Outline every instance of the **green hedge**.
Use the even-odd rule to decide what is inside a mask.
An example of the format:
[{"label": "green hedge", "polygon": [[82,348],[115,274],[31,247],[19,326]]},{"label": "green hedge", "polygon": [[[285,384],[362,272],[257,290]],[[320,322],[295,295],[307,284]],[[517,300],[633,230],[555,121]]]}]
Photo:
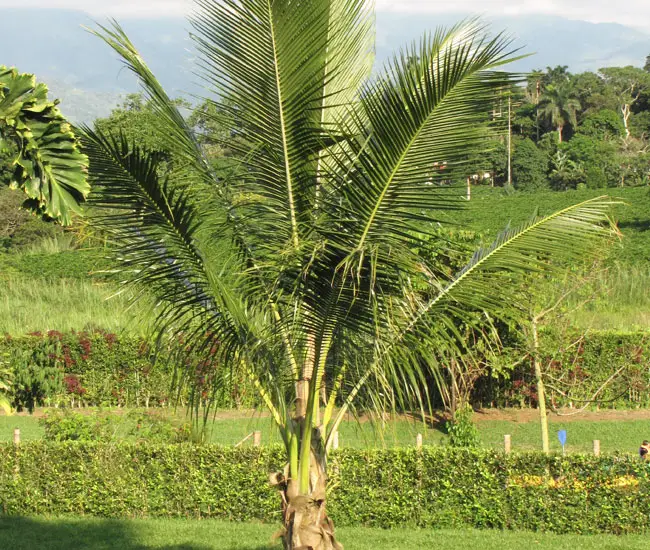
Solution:
[{"label": "green hedge", "polygon": [[[510,455],[494,452],[426,448],[422,451],[412,450],[365,451],[343,450],[335,453],[329,463],[333,487],[328,508],[337,525],[505,528],[580,533],[641,533],[650,528],[650,483],[648,466],[631,457],[549,456],[538,454]],[[0,446],[0,506],[5,515],[90,515],[106,517],[184,517],[276,522],[280,521],[280,499],[268,485],[268,473],[282,467],[283,457],[281,448],[238,449],[213,446],[52,443],[34,442],[16,448],[7,444]]]}]

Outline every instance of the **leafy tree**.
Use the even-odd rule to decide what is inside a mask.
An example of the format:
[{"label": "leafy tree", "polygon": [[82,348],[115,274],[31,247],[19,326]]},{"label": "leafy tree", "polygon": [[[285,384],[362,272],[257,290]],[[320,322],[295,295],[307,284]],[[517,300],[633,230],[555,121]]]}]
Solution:
[{"label": "leafy tree", "polygon": [[570,82],[570,86],[581,105],[581,110],[578,116],[578,121],[581,125],[583,118],[605,109],[614,111],[618,110],[618,100],[614,91],[601,76],[593,72],[585,72],[573,76]]},{"label": "leafy tree", "polygon": [[[480,24],[470,22],[424,37],[371,79],[373,34],[371,3],[363,0],[252,1],[226,2],[199,0],[193,24],[206,75],[223,104],[241,123],[242,177],[227,184],[216,178],[195,136],[121,29],[117,27],[99,32],[139,77],[155,106],[161,131],[180,149],[188,173],[161,178],[156,157],[127,139],[87,129],[84,137],[93,182],[98,186],[92,203],[104,211],[97,221],[113,234],[125,278],[158,297],[155,319],[160,333],[182,333],[189,351],[211,353],[220,369],[210,373],[211,387],[194,368],[184,372],[184,379],[194,386],[198,404],[236,371],[251,378],[279,429],[286,450],[287,468],[271,477],[282,496],[284,548],[339,549],[327,513],[327,455],[342,420],[359,398],[374,408],[427,407],[426,378],[439,374],[440,359],[463,347],[458,327],[518,316],[519,286],[507,283],[520,274],[551,270],[556,260],[575,258],[611,232],[605,224],[609,200],[593,199],[503,234],[493,246],[477,252],[460,274],[451,278],[417,254],[423,224],[464,203],[456,189],[436,183],[448,177],[439,166],[464,174],[469,151],[486,147],[484,119],[499,92],[513,80],[501,68],[509,60],[507,39],[485,37]],[[191,179],[196,177],[217,191],[207,200]],[[424,175],[435,172],[433,183]]]},{"label": "leafy tree", "polygon": [[608,109],[604,109],[591,114],[584,119],[578,130],[578,134],[601,140],[612,140],[623,136],[624,132],[624,126],[619,116],[612,110]]},{"label": "leafy tree", "polygon": [[[90,189],[86,179],[87,158],[79,151],[77,140],[70,126],[58,110],[56,101],[52,102],[47,99],[48,88],[43,84],[37,84],[34,75],[20,74],[17,70],[0,66],[0,150],[6,159],[8,152],[13,151],[9,181],[9,187],[21,189],[27,194],[26,207],[51,218],[58,219],[64,224],[70,224],[72,212],[79,211],[79,203],[85,199]],[[7,164],[5,159],[3,178],[6,184]]]},{"label": "leafy tree", "polygon": [[204,101],[193,112],[188,121],[189,125],[197,133],[197,138],[214,170],[217,177],[228,181],[239,176],[240,158],[242,151],[250,150],[242,140],[240,131],[242,122],[236,115],[236,110],[213,101]]},{"label": "leafy tree", "polygon": [[534,191],[542,190],[548,188],[548,181],[546,175],[548,168],[548,157],[536,147],[534,142],[527,138],[515,141],[512,162],[512,166],[514,185],[517,190]]},{"label": "leafy tree", "polygon": [[585,176],[580,179],[586,183],[588,187],[593,188],[604,187],[608,185],[615,185],[619,177],[619,167],[616,161],[618,145],[614,142],[578,133],[568,142],[562,145],[562,151],[570,161],[584,168]]},{"label": "leafy tree", "polygon": [[650,72],[650,55],[648,55],[645,62],[644,69],[645,71]]},{"label": "leafy tree", "polygon": [[563,131],[566,125],[571,124],[574,128],[578,125],[576,117],[578,111],[581,107],[579,101],[574,97],[574,93],[568,83],[564,83],[557,85],[549,85],[546,89],[542,98],[540,105],[543,114],[557,130],[559,142],[562,143],[563,139]]},{"label": "leafy tree", "polygon": [[128,95],[119,106],[114,109],[108,117],[97,119],[94,123],[96,128],[104,133],[116,135],[124,134],[129,140],[138,142],[141,147],[149,151],[169,155],[168,142],[162,135],[157,125],[157,117],[152,103],[148,101],[141,93],[134,93]]},{"label": "leafy tree", "polygon": [[21,249],[47,237],[55,237],[63,230],[60,226],[37,217],[20,207],[23,201],[19,194],[7,188],[0,188],[0,252]]},{"label": "leafy tree", "polygon": [[600,73],[604,79],[612,89],[618,98],[618,106],[621,112],[625,131],[625,136],[629,139],[631,135],[629,120],[633,112],[633,107],[640,99],[644,91],[650,88],[650,74],[636,67],[629,66],[627,67],[613,67],[600,69]]}]

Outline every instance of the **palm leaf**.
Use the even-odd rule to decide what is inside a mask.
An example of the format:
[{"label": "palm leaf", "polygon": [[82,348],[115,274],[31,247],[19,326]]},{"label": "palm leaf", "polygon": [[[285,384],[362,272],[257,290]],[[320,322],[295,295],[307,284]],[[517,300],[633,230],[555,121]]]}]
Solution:
[{"label": "palm leaf", "polygon": [[[458,207],[457,193],[448,187],[425,185],[429,176],[437,181],[457,175],[469,151],[487,147],[487,142],[482,124],[499,91],[510,84],[514,77],[496,70],[513,58],[508,52],[509,40],[501,35],[490,39],[476,22],[470,22],[425,38],[388,63],[384,73],[365,89],[359,109],[352,111],[343,125],[342,134],[356,136],[349,146],[333,156],[339,170],[333,177],[337,181],[332,199],[333,218],[346,220],[342,228],[336,227],[327,235],[341,250],[354,251],[352,258],[359,262],[358,256],[376,250],[381,256],[381,263],[394,266],[385,247],[403,246],[412,241],[414,232],[425,221],[430,221],[436,210]],[[343,195],[343,201],[338,200],[339,193]]]},{"label": "palm leaf", "polygon": [[[463,323],[487,325],[498,319],[509,321],[518,318],[520,307],[526,303],[529,293],[522,281],[530,274],[559,274],[569,266],[608,244],[618,234],[608,218],[609,209],[618,202],[606,197],[598,197],[564,209],[548,216],[536,218],[521,228],[503,232],[491,246],[478,250],[466,267],[430,300],[402,300],[393,311],[394,324],[385,328],[390,332],[379,339],[372,356],[357,362],[358,367],[350,378],[353,382],[345,398],[345,404],[335,419],[328,433],[333,433],[356,396],[373,378],[386,380],[379,388],[402,388],[402,399],[415,398],[416,402],[423,403],[423,398],[417,385],[403,382],[407,379],[414,381],[425,379],[427,372],[439,378],[440,363],[450,356],[462,356],[463,338],[459,326]],[[486,340],[489,344],[491,336],[488,332]]]},{"label": "palm leaf", "polygon": [[371,65],[370,18],[366,2],[359,0],[306,0],[290,3],[267,0],[198,0],[199,11],[192,20],[205,77],[228,110],[229,115],[240,121],[241,142],[250,148],[239,152],[246,156],[247,176],[239,184],[240,194],[248,198],[246,214],[256,222],[249,227],[252,232],[282,246],[298,247],[309,228],[310,212],[315,196],[317,182],[316,163],[325,136],[323,125],[332,119],[334,111],[356,94]]}]

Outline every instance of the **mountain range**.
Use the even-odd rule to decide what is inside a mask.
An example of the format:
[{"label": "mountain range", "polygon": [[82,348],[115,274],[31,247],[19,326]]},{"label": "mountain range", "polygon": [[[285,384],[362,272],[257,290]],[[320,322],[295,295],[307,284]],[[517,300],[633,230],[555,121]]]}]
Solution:
[{"label": "mountain range", "polygon": [[[62,99],[62,111],[73,120],[88,122],[99,116],[105,116],[119,101],[121,96],[137,89],[136,80],[121,65],[107,46],[82,27],[96,27],[98,23],[83,12],[59,9],[20,9],[0,8],[0,65],[16,66],[23,72],[35,73],[40,80],[47,82],[54,96]],[[650,51],[650,34],[617,24],[597,24],[548,16],[495,16],[487,18],[494,30],[504,30],[513,36],[515,46],[532,55],[511,65],[512,70],[525,72],[537,68],[567,64],[572,72],[595,70],[605,66],[641,65]],[[126,19],[121,24],[171,95],[192,97],[205,95],[200,76],[195,75],[192,42],[188,35],[189,23],[181,18],[157,18],[153,19]],[[447,26],[469,16],[463,13],[439,15],[377,12],[377,64],[381,63],[400,47],[416,39],[425,31],[441,26]]]}]

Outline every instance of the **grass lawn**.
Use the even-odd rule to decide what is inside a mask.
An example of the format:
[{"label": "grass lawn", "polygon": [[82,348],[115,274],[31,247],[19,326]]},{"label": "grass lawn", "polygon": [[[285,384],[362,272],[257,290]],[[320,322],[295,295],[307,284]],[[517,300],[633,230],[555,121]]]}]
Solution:
[{"label": "grass lawn", "polygon": [[[643,439],[650,439],[650,412],[640,411],[621,411],[617,413],[604,412],[598,413],[593,412],[583,419],[550,416],[549,421],[552,451],[562,450],[555,434],[561,429],[567,430],[567,452],[592,452],[593,439],[600,439],[603,453],[618,451],[634,453]],[[442,430],[442,426],[426,427],[418,420],[402,420],[389,422],[384,430],[369,422],[359,423],[352,418],[340,426],[340,447],[366,448],[414,446],[417,433],[422,433],[426,445],[444,445],[447,437]],[[537,450],[540,446],[540,430],[535,410],[512,410],[501,413],[495,411],[475,414],[482,447],[503,449],[503,434],[511,434],[513,450]],[[207,435],[210,442],[226,445],[234,445],[256,429],[262,431],[264,444],[281,443],[270,418],[249,412],[229,413],[210,422]],[[40,439],[44,434],[36,416],[19,415],[10,417],[0,416],[0,440],[12,440],[14,428],[20,428],[23,441]],[[123,414],[115,414],[115,432],[120,440],[129,430],[128,422],[134,422]],[[252,444],[251,437],[245,444]],[[177,416],[179,423],[183,416]]]},{"label": "grass lawn", "polygon": [[[105,550],[155,549],[160,550],[262,550],[281,549],[281,544],[271,539],[277,527],[260,524],[241,524],[212,521],[178,520],[122,520],[76,519],[10,518],[0,518],[0,547],[15,550],[68,550],[72,549]],[[639,548],[647,545],[647,537],[639,535],[629,536],[588,536],[469,530],[386,530],[363,528],[342,528],[337,531],[341,542],[349,549],[359,550],[398,549],[403,550],[433,548],[444,550],[478,549],[483,550],[513,550],[528,547],[539,549],[606,550],[619,550]]]}]

